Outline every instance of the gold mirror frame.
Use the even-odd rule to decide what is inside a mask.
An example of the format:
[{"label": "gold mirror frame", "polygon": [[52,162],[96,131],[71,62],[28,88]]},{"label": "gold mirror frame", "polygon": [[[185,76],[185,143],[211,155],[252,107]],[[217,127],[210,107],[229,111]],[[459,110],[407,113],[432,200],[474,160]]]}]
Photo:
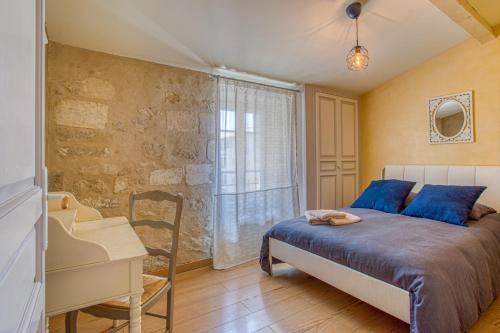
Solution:
[{"label": "gold mirror frame", "polygon": [[[474,142],[474,131],[473,108],[473,91],[467,91],[461,93],[431,98],[429,99],[428,104],[429,134],[429,143],[432,144],[461,143],[469,143]],[[460,104],[464,112],[464,123],[461,130],[457,134],[452,137],[443,136],[437,129],[435,122],[436,114],[440,106],[449,101],[455,101]]]}]

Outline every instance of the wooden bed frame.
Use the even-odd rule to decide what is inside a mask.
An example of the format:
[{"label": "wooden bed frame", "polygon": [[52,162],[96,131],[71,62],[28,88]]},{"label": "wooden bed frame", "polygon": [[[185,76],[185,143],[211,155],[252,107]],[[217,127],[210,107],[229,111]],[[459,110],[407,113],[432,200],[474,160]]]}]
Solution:
[{"label": "wooden bed frame", "polygon": [[[269,242],[269,253],[270,271],[272,276],[272,258],[276,258],[333,286],[405,322],[410,324],[410,295],[408,291],[392,285],[350,268],[301,249],[279,240],[270,237]],[[392,179],[409,180],[417,182],[413,191],[418,192],[424,184],[475,185],[482,185],[488,187],[482,195],[479,201],[500,211],[500,166],[453,166],[395,165],[387,165],[383,171],[383,179]]]}]

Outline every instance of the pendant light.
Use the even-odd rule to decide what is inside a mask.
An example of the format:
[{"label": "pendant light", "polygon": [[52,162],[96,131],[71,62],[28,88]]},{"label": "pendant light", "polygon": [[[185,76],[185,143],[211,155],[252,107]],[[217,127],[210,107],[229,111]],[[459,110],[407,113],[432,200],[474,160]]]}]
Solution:
[{"label": "pendant light", "polygon": [[351,49],[346,58],[347,66],[349,70],[356,71],[360,71],[366,69],[368,65],[369,61],[368,51],[364,46],[359,45],[358,38],[358,19],[361,13],[362,5],[360,2],[353,2],[346,8],[346,12],[348,17],[355,20],[356,24],[356,45]]}]

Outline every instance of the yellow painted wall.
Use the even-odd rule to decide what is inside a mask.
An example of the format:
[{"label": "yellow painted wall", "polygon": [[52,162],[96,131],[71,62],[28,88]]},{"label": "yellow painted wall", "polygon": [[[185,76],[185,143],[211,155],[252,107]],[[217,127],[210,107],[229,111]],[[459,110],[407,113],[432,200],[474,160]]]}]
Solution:
[{"label": "yellow painted wall", "polygon": [[[483,45],[471,39],[387,82],[362,96],[360,102],[360,115],[361,189],[365,188],[371,180],[380,178],[383,166],[387,164],[445,164],[468,165],[500,165],[500,38]],[[427,106],[428,98],[460,92],[473,89],[475,102],[475,143],[431,145],[428,142],[428,129]]]}]

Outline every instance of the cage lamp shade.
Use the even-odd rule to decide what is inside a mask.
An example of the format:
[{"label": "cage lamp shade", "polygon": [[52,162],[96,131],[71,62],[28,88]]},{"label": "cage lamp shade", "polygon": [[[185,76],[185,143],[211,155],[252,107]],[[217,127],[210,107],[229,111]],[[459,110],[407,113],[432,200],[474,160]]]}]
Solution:
[{"label": "cage lamp shade", "polygon": [[358,45],[356,45],[351,49],[346,58],[347,64],[348,69],[354,71],[360,71],[366,69],[368,66],[369,60],[368,51],[365,47]]}]

